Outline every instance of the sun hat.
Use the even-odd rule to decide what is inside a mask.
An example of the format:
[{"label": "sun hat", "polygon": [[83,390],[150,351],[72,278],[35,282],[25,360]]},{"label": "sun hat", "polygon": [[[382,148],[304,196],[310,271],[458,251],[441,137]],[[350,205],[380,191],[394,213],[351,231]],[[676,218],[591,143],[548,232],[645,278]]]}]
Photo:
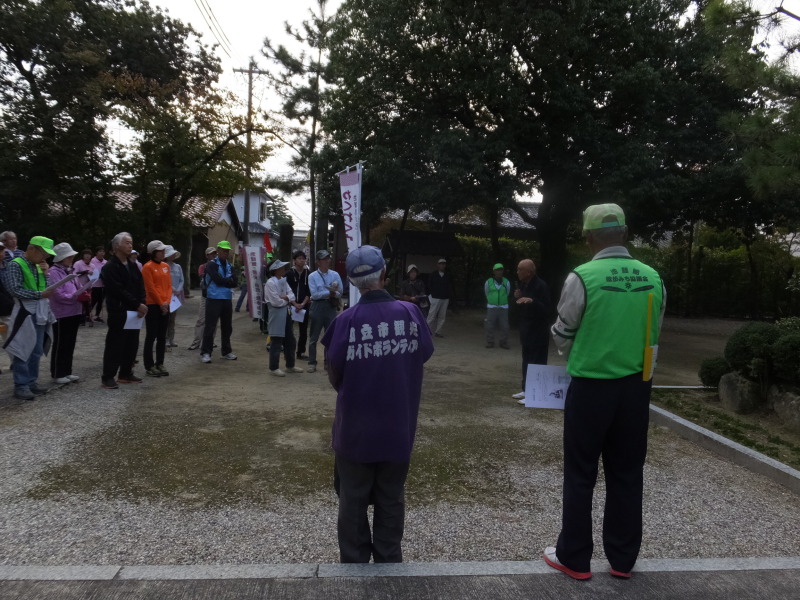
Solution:
[{"label": "sun hat", "polygon": [[222,240],[217,244],[217,248],[220,249],[224,249],[231,250],[232,248],[230,243],[226,240]]},{"label": "sun hat", "polygon": [[154,240],[149,242],[147,246],[147,252],[150,254],[157,251],[164,250],[168,247],[159,240]]},{"label": "sun hat", "polygon": [[54,262],[60,262],[66,258],[74,256],[79,253],[73,249],[70,244],[66,242],[63,242],[58,244],[53,247],[54,253]]},{"label": "sun hat", "polygon": [[583,214],[583,231],[595,230],[610,227],[620,227],[626,225],[624,212],[619,205],[611,203],[604,204],[592,205],[586,208]]},{"label": "sun hat", "polygon": [[322,260],[330,257],[331,255],[330,251],[326,249],[322,249],[316,252],[316,259],[318,260]]},{"label": "sun hat", "polygon": [[49,238],[42,236],[33,236],[28,244],[32,245],[37,246],[47,253],[54,256],[56,254],[53,250],[53,240]]},{"label": "sun hat", "polygon": [[442,263],[446,264],[447,262],[448,261],[444,258],[440,258],[437,262],[437,264],[442,264]]},{"label": "sun hat", "polygon": [[279,269],[288,265],[289,265],[289,263],[285,261],[281,261],[280,259],[277,259],[270,265],[269,270],[271,272],[275,271]]},{"label": "sun hat", "polygon": [[208,247],[205,252],[206,257],[207,256],[211,254],[216,253],[216,247]]},{"label": "sun hat", "polygon": [[500,270],[500,269],[504,270],[504,267],[502,263],[497,263],[493,266],[493,270]]},{"label": "sun hat", "polygon": [[413,268],[413,270],[417,270],[418,273],[419,271],[419,270],[415,264],[410,264],[407,268],[406,273],[408,274]]},{"label": "sun hat", "polygon": [[171,245],[167,245],[165,251],[165,258],[169,258],[174,257],[176,261],[181,255],[180,251],[178,251]]},{"label": "sun hat", "polygon": [[386,264],[380,249],[374,246],[368,245],[364,245],[349,253],[346,259],[346,270],[348,277],[362,277],[379,271],[384,268]]}]

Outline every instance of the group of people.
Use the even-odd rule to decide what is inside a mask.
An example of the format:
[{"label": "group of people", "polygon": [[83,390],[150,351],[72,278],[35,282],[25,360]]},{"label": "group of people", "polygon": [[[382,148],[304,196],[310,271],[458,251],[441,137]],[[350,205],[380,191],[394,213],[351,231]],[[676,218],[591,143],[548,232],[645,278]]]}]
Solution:
[{"label": "group of people", "polygon": [[[343,285],[338,273],[330,270],[330,253],[323,249],[316,254],[318,269],[309,273],[304,252],[294,252],[293,263],[272,261],[264,291],[271,339],[269,370],[275,376],[286,376],[278,363],[284,353],[287,372],[302,372],[295,362],[303,357],[306,319],[310,320],[308,371],[317,369],[317,343],[324,345],[326,374],[337,395],[331,442],[335,454],[334,486],[339,497],[337,532],[342,562],[401,562],[405,512],[404,490],[417,428],[424,364],[434,353],[433,337],[440,332],[452,288],[443,258],[430,281],[431,295],[418,285],[414,265],[408,268],[409,279],[398,299],[386,291],[386,264],[378,247],[362,246],[346,256],[348,282],[359,290],[360,302],[339,314]],[[624,245],[628,234],[623,211],[614,203],[587,207],[583,217],[583,231],[594,258],[568,275],[557,307],[558,318],[550,331],[572,377],[565,402],[562,530],[555,545],[544,549],[546,563],[576,579],[591,578],[592,534],[592,497],[602,457],[607,490],[602,542],[614,577],[629,578],[642,542],[643,469],[647,445],[648,409],[651,384],[647,344],[657,345],[667,297],[657,271],[631,257]],[[37,382],[38,364],[48,337],[67,348],[72,344],[83,313],[76,299],[88,286],[76,277],[54,288],[73,273],[74,250],[66,243],[35,235],[23,253],[5,239],[2,283],[15,301],[4,348],[12,355],[16,395],[28,400],[43,390]],[[133,374],[140,330],[124,327],[131,313],[146,319],[145,366],[148,375],[163,376],[169,314],[176,295],[168,259],[178,253],[157,239],[148,244],[149,261],[140,268],[133,256],[133,238],[124,231],[112,239],[110,259],[99,269],[105,292],[108,328],[103,363],[102,387],[142,381]],[[522,311],[523,360],[546,362],[547,339],[539,339],[543,320],[549,313],[549,292],[528,258],[516,267],[520,283],[513,292],[499,264],[486,284],[487,319],[505,344],[503,314],[513,299]],[[240,285],[229,260],[230,244],[224,241],[206,251],[207,262],[202,266],[203,320],[193,346],[200,345],[202,362],[210,363],[217,320],[222,330],[222,358],[235,361],[230,345],[232,290]],[[54,355],[53,373],[73,381],[70,357]],[[301,343],[295,346],[292,321],[301,323]],[[368,506],[374,505],[372,526],[368,519]]]}]

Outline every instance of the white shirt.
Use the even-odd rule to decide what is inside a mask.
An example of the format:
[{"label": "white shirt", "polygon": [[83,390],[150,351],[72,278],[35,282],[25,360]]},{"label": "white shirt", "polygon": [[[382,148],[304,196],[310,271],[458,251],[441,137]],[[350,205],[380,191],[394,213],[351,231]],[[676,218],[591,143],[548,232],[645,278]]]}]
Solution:
[{"label": "white shirt", "polygon": [[[264,293],[265,299],[271,306],[278,307],[286,306],[291,302],[295,302],[295,297],[285,277],[279,278],[272,276],[266,283],[264,287]],[[281,296],[287,296],[289,301],[283,299]]]}]

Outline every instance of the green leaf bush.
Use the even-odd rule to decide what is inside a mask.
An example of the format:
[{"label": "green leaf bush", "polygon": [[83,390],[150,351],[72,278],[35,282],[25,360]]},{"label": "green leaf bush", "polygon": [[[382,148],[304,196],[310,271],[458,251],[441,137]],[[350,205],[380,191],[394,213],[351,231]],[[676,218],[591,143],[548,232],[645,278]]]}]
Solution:
[{"label": "green leaf bush", "polygon": [[794,384],[800,384],[800,332],[792,332],[780,337],[777,341],[773,343],[770,349],[772,372],[773,378]]},{"label": "green leaf bush", "polygon": [[724,357],[720,356],[704,360],[701,364],[699,375],[702,384],[707,387],[717,387],[722,376],[732,371],[732,369]]},{"label": "green leaf bush", "polygon": [[731,367],[749,379],[763,381],[769,374],[770,347],[780,336],[780,331],[775,325],[761,322],[754,322],[746,325],[732,334],[726,345],[724,353],[725,358]]}]

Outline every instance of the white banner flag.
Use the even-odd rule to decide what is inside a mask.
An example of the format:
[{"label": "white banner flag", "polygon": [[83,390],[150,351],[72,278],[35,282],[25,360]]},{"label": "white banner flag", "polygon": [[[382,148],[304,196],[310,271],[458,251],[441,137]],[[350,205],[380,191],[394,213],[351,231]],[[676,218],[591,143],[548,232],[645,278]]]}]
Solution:
[{"label": "white banner flag", "polygon": [[248,286],[248,307],[251,318],[261,318],[261,313],[263,301],[263,284],[261,281],[261,274],[263,263],[263,256],[265,249],[259,246],[247,246],[245,250],[246,270],[246,274]]},{"label": "white banner flag", "polygon": [[[361,199],[362,165],[358,164],[354,170],[346,172],[339,173],[342,204],[342,212],[344,219],[344,229],[349,253],[361,246],[361,231],[360,227],[361,215]],[[358,302],[360,295],[359,291],[350,285],[350,307]]]}]

